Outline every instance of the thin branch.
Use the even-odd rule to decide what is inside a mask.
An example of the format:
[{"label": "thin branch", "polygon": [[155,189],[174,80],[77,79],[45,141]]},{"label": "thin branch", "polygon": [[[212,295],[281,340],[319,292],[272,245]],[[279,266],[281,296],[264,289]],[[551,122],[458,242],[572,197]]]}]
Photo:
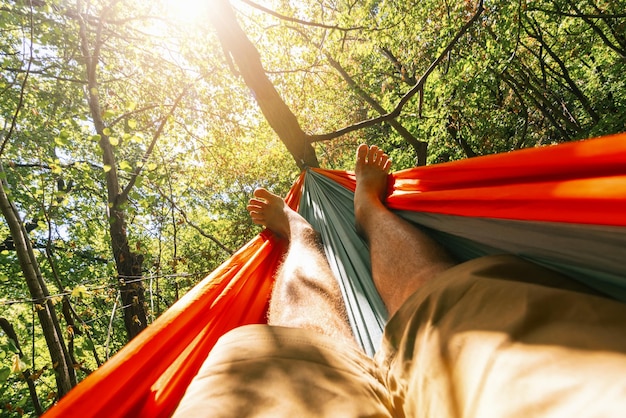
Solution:
[{"label": "thin branch", "polygon": [[231,255],[235,252],[225,245],[213,235],[207,233],[201,228],[189,220],[185,211],[177,205],[172,198],[168,196],[157,186],[155,186],[160,195],[170,203],[171,207],[177,210],[183,218],[187,224],[193,228],[204,237],[214,242],[217,246],[230,255]]},{"label": "thin branch", "polygon": [[29,22],[30,26],[29,53],[28,63],[23,80],[21,84],[20,93],[17,106],[13,115],[9,130],[4,137],[0,146],[0,156],[2,155],[8,142],[12,135],[17,125],[17,119],[21,110],[23,107],[26,85],[28,80],[34,56],[34,26],[32,4],[30,5]]},{"label": "thin branch", "polygon": [[[341,65],[341,64],[332,58],[329,54],[325,54],[331,66],[336,69],[349,86],[366,102],[381,115],[385,113],[384,107],[371,97],[362,89],[358,85]],[[388,122],[396,131],[401,136],[412,146],[416,153],[418,165],[426,165],[427,143],[419,140],[412,134],[396,119],[393,119]]]},{"label": "thin branch", "polygon": [[57,76],[49,73],[44,70],[27,70],[19,68],[7,67],[0,67],[4,71],[15,73],[24,73],[41,75],[45,78],[55,79],[55,80],[75,83],[80,84],[87,84],[87,81],[82,79]]},{"label": "thin branch", "polygon": [[536,11],[543,12],[549,14],[555,14],[561,16],[578,18],[599,19],[605,19],[624,18],[626,17],[626,13],[610,14],[602,14],[604,13],[596,14],[574,13],[569,12],[565,12],[557,10],[543,9],[545,8],[529,6],[528,9],[530,11]]},{"label": "thin branch", "polygon": [[310,143],[330,140],[361,129],[379,124],[396,118],[400,115],[403,108],[412,98],[416,94],[422,90],[427,79],[434,70],[447,56],[459,40],[470,28],[484,11],[483,0],[479,0],[476,12],[472,17],[460,30],[439,56],[429,67],[417,82],[400,100],[394,109],[390,112],[375,118],[359,122],[336,131],[325,134],[315,135],[308,135],[307,138]]},{"label": "thin branch", "polygon": [[105,357],[107,361],[110,357],[110,353],[109,346],[113,331],[113,321],[117,307],[121,294],[122,293],[118,290],[116,299],[115,300],[111,313],[108,328],[107,337],[105,343]]},{"label": "thin branch", "polygon": [[157,142],[160,137],[167,122],[177,108],[180,102],[194,84],[192,83],[184,88],[175,100],[169,111],[161,120],[158,127],[153,136],[152,140],[143,156],[140,164],[138,164],[133,173],[129,182],[122,192],[119,195],[119,202],[123,202],[127,199],[130,192],[140,174],[151,155]]},{"label": "thin branch", "polygon": [[157,108],[160,106],[155,104],[155,105],[144,106],[144,107],[128,112],[125,113],[116,118],[109,123],[109,126],[114,126],[116,125],[123,120],[135,114],[143,113],[143,112]]},{"label": "thin branch", "polygon": [[120,0],[112,0],[108,6],[103,9],[100,19],[99,19],[96,31],[96,38],[94,44],[94,50],[91,63],[92,67],[93,74],[95,80],[95,74],[99,58],[100,58],[100,51],[104,43],[102,40],[102,32],[104,28],[104,24],[107,20],[107,15]]},{"label": "thin branch", "polygon": [[321,23],[306,21],[288,16],[284,15],[260,5],[249,0],[242,0],[242,2],[254,8],[263,12],[271,15],[281,20],[297,23],[302,25],[316,27],[325,29],[336,30],[346,32],[358,30],[367,30],[367,27],[353,27],[347,28],[341,27],[337,25],[329,25]]}]

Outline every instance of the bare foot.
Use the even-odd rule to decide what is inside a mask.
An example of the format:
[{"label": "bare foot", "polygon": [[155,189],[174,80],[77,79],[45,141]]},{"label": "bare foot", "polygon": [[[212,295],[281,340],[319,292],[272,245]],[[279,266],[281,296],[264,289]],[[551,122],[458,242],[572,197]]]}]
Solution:
[{"label": "bare foot", "polygon": [[366,217],[370,208],[383,205],[387,189],[387,183],[389,170],[391,165],[391,161],[388,156],[380,149],[376,146],[369,147],[362,143],[357,149],[355,170],[356,176],[356,187],[354,200],[355,214],[357,222],[359,226],[366,222]]},{"label": "bare foot", "polygon": [[252,220],[255,224],[264,226],[280,237],[291,241],[294,234],[300,233],[303,229],[312,230],[311,226],[303,217],[288,206],[281,197],[263,188],[259,188],[254,191],[254,198],[250,199],[247,208]]}]

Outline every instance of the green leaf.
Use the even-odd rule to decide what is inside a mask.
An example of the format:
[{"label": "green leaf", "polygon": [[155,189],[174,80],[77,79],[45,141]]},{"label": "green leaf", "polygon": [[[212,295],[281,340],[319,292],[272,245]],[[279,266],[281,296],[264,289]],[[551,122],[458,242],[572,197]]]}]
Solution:
[{"label": "green leaf", "polygon": [[129,119],[127,123],[130,129],[135,129],[137,125],[137,121],[133,119]]},{"label": "green leaf", "polygon": [[82,346],[83,350],[90,351],[94,349],[94,345],[91,339],[85,338],[82,343]]},{"label": "green leaf", "polygon": [[75,354],[79,357],[83,357],[84,355],[83,349],[79,346],[75,346]]},{"label": "green leaf", "polygon": [[110,136],[109,141],[112,146],[117,146],[119,143],[119,139],[115,137],[111,137]]},{"label": "green leaf", "polygon": [[120,164],[120,169],[124,171],[132,171],[132,166],[126,161],[122,161]]},{"label": "green leaf", "polygon": [[20,352],[16,345],[14,340],[11,338],[9,338],[8,341],[8,345],[9,351],[10,351],[15,354]]},{"label": "green leaf", "polygon": [[4,366],[0,368],[0,383],[4,383],[7,380],[11,373],[11,369],[8,367]]},{"label": "green leaf", "polygon": [[103,167],[104,172],[107,173],[110,171],[111,171],[112,167],[110,165],[106,165],[106,163]]}]

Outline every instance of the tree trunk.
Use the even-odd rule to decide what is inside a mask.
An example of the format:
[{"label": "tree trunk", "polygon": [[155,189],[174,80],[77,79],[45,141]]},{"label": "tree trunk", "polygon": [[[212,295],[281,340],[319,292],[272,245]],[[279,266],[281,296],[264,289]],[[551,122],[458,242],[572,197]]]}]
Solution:
[{"label": "tree trunk", "polygon": [[216,30],[227,60],[233,59],[246,85],[253,91],[256,100],[265,118],[292,155],[300,168],[319,166],[315,151],[309,140],[307,135],[302,129],[296,117],[283,100],[268,77],[262,65],[259,53],[240,26],[228,0],[211,0],[213,12],[209,15],[211,22]]},{"label": "tree trunk", "polygon": [[[35,307],[47,345],[55,375],[59,398],[65,395],[76,383],[76,378],[53,304],[49,297],[49,293],[44,281],[36,258],[26,231],[18,215],[17,210],[7,196],[4,183],[0,181],[0,209],[7,222],[14,243],[17,256],[27,285],[32,298],[35,302]],[[4,173],[1,166],[0,173]]]},{"label": "tree trunk", "polygon": [[107,190],[108,216],[112,250],[115,261],[121,295],[123,303],[124,321],[129,341],[147,327],[147,316],[145,303],[144,288],[142,280],[142,268],[143,256],[130,250],[126,229],[125,213],[123,206],[127,200],[127,194],[123,193],[119,183],[116,160],[110,140],[106,132],[100,104],[97,74],[99,59],[99,52],[103,42],[101,36],[105,17],[101,16],[92,49],[90,45],[86,24],[79,16],[78,20],[80,31],[79,36],[81,49],[87,72],[88,102],[95,129],[100,137],[99,144],[103,152],[103,160]]}]

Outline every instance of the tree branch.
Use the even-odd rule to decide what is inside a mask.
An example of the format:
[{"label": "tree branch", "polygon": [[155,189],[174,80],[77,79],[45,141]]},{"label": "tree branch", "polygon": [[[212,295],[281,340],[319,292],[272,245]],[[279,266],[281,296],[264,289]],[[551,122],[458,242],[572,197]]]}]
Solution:
[{"label": "tree branch", "polygon": [[297,23],[302,25],[316,27],[325,29],[336,30],[346,32],[358,30],[366,30],[366,27],[353,27],[347,28],[341,27],[337,25],[329,25],[321,23],[312,22],[306,21],[288,16],[279,13],[260,5],[249,0],[242,0],[243,3],[247,4],[252,7],[263,12],[271,15],[281,20]]},{"label": "tree branch", "polygon": [[[427,143],[419,140],[408,131],[400,122],[395,119],[392,119],[387,122],[412,146],[416,153],[417,157],[417,165],[426,165],[427,147]],[[385,114],[385,109],[375,100],[362,90],[352,78],[339,63],[330,56],[331,55],[326,54],[327,59],[333,68],[337,70],[349,86],[354,89],[361,98],[365,101],[374,109],[381,114]]]},{"label": "tree branch", "polygon": [[216,30],[227,61],[234,60],[245,83],[253,92],[257,103],[269,124],[292,155],[299,168],[319,166],[315,151],[294,114],[282,98],[266,74],[262,64],[259,52],[238,23],[234,12],[228,0],[210,0],[215,10],[209,16],[212,24]]},{"label": "tree branch", "polygon": [[549,14],[555,14],[561,16],[588,19],[601,19],[622,18],[626,18],[626,13],[608,14],[601,14],[603,13],[595,14],[577,13],[565,12],[558,10],[554,10],[546,9],[529,5],[528,7],[528,11],[537,11]]},{"label": "tree branch", "polygon": [[476,11],[470,20],[466,23],[463,26],[439,56],[429,67],[417,82],[400,100],[394,109],[390,112],[375,118],[359,122],[336,131],[324,134],[316,135],[308,135],[308,140],[312,143],[333,139],[358,130],[397,118],[400,115],[403,108],[411,99],[416,94],[422,90],[427,79],[437,66],[443,61],[459,40],[470,28],[484,11],[483,0],[479,0]]},{"label": "tree branch", "polygon": [[178,105],[189,89],[193,84],[186,86],[175,100],[169,111],[161,120],[157,129],[153,135],[152,140],[143,156],[140,164],[138,164],[133,173],[129,182],[119,196],[119,203],[126,201],[131,190],[142,171],[144,166],[150,157],[159,138],[169,118],[174,112],[177,109]]},{"label": "tree branch", "polygon": [[30,32],[29,47],[29,56],[24,78],[21,84],[19,97],[17,105],[13,115],[9,130],[6,134],[0,145],[0,156],[2,156],[6,146],[13,133],[13,132],[17,125],[17,119],[22,109],[23,105],[26,87],[26,84],[28,80],[34,56],[34,28],[32,4],[31,3],[29,17]]},{"label": "tree branch", "polygon": [[188,225],[189,225],[193,228],[204,237],[212,241],[220,248],[230,255],[231,255],[235,252],[225,245],[213,235],[207,233],[201,228],[189,220],[185,211],[176,204],[173,199],[168,196],[157,186],[155,186],[160,195],[170,203],[170,205],[178,211]]}]

